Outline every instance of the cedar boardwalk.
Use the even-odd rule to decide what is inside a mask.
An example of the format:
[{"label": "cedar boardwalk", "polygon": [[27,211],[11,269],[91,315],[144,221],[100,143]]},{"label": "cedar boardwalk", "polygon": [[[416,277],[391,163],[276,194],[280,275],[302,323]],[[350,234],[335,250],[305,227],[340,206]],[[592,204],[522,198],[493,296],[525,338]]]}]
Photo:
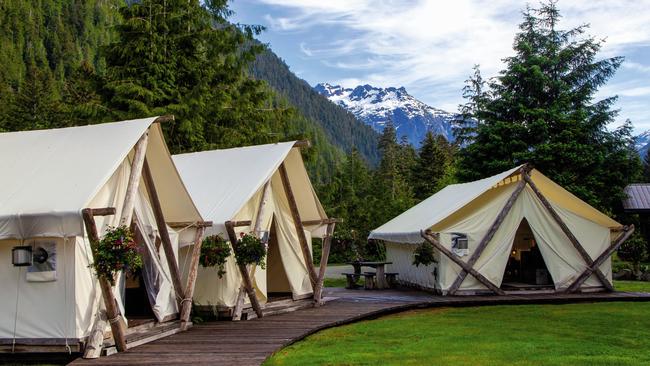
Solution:
[{"label": "cedar boardwalk", "polygon": [[391,290],[382,292],[337,289],[328,289],[325,295],[330,297],[330,302],[323,306],[272,316],[239,322],[213,322],[197,325],[186,332],[176,334],[138,347],[125,352],[93,360],[76,359],[71,365],[164,365],[181,364],[204,365],[259,365],[275,352],[320,330],[361,320],[412,309],[440,307],[456,307],[513,304],[554,304],[588,302],[627,301],[650,301],[650,293],[635,293],[615,292],[583,294],[539,294],[488,296],[432,296],[424,292]]}]

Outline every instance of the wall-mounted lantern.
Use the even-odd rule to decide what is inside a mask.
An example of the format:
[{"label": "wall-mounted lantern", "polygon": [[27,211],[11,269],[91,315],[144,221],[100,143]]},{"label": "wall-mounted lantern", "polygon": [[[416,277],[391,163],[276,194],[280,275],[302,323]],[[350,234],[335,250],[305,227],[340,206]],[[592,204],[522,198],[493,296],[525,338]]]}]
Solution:
[{"label": "wall-mounted lantern", "polygon": [[17,246],[12,248],[12,264],[19,267],[24,266],[31,266],[33,261],[32,248],[31,246]]},{"label": "wall-mounted lantern", "polygon": [[49,256],[48,252],[43,248],[39,247],[35,250],[33,250],[32,246],[17,246],[12,249],[12,264],[17,267],[26,266],[31,266],[34,262],[42,264],[46,262]]}]

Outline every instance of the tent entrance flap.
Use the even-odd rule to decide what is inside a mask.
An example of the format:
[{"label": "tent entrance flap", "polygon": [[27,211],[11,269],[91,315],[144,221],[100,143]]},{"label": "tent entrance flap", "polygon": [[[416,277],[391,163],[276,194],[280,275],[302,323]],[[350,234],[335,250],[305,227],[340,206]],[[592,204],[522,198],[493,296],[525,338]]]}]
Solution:
[{"label": "tent entrance flap", "polygon": [[527,220],[524,218],[520,223],[515,235],[505,270],[501,287],[502,289],[510,291],[523,290],[543,290],[554,289],[554,282],[548,269],[544,258],[540,250],[532,230]]},{"label": "tent entrance flap", "polygon": [[125,316],[129,319],[128,324],[131,327],[138,325],[144,320],[153,320],[156,318],[152,308],[145,282],[145,271],[139,269],[133,273],[126,275],[125,284],[125,293],[124,300]]},{"label": "tent entrance flap", "polygon": [[275,219],[274,218],[271,228],[268,244],[266,269],[267,283],[267,293],[269,301],[280,298],[291,298],[292,294],[290,283],[286,271],[286,269],[282,261],[277,234]]}]

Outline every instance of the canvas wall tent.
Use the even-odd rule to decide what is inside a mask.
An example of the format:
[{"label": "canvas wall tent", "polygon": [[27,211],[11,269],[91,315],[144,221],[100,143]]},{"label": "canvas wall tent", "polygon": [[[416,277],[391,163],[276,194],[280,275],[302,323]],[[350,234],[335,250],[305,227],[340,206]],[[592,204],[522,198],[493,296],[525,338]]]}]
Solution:
[{"label": "canvas wall tent", "polygon": [[[109,226],[117,226],[121,220],[128,225],[134,216],[145,255],[144,276],[148,285],[146,289],[154,315],[160,321],[179,316],[178,297],[183,298],[183,289],[175,288],[173,277],[176,260],[175,255],[178,233],[169,228],[168,241],[156,221],[161,218],[167,221],[200,222],[201,218],[176,171],[165,143],[159,123],[164,117],[135,120],[61,129],[0,133],[0,254],[4,259],[0,272],[3,297],[0,301],[0,336],[3,344],[29,344],[32,351],[35,344],[61,345],[60,349],[49,347],[48,351],[65,351],[63,344],[79,351],[83,341],[88,337],[107,296],[122,299],[120,286],[108,294],[103,292],[93,271],[89,266],[93,260],[89,235],[100,235]],[[11,248],[21,245],[46,248],[50,258],[50,268],[14,267],[11,263]],[[97,229],[98,233],[90,233],[88,229],[88,216]],[[157,239],[162,239],[164,245],[156,246]],[[110,319],[119,319],[116,315],[108,313]]]},{"label": "canvas wall tent", "polygon": [[[333,230],[333,221],[328,219],[311,184],[296,142],[281,143],[177,155],[173,157],[178,169],[202,215],[215,224],[204,235],[218,235],[231,240],[229,233],[252,232],[258,222],[258,232],[272,232],[272,239],[266,271],[259,267],[252,269],[250,292],[254,286],[253,307],[256,299],[263,303],[268,300],[268,294],[274,292],[291,293],[294,299],[312,296],[314,285],[323,277],[316,273],[311,259],[311,238],[327,236],[327,230]],[[195,303],[200,306],[214,306],[233,309],[241,301],[240,288],[247,280],[247,271],[238,267],[232,256],[226,264],[226,274],[220,279],[215,268],[200,268],[194,296]],[[190,248],[181,250],[181,265],[188,262]],[[273,258],[274,244],[277,257]]]},{"label": "canvas wall tent", "polygon": [[[517,255],[517,247],[513,247],[518,232],[525,228],[532,232],[531,247],[537,247],[556,291],[573,291],[603,288],[612,289],[610,255],[634,231],[633,227],[625,227],[582,201],[540,173],[524,165],[482,180],[463,184],[450,185],[412,208],[371,232],[369,238],[385,241],[387,260],[394,263],[387,269],[398,273],[403,282],[449,294],[487,290],[501,294],[505,270],[512,256]],[[412,264],[414,249],[426,239],[435,247],[437,263],[417,267]]]}]

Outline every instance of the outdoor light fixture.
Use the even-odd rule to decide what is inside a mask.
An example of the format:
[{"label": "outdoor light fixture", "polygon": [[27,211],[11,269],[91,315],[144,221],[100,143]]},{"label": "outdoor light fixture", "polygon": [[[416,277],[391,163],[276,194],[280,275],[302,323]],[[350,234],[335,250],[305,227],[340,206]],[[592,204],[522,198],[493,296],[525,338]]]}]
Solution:
[{"label": "outdoor light fixture", "polygon": [[17,246],[12,248],[12,264],[17,267],[26,266],[31,266],[33,261],[32,248],[31,246]]},{"label": "outdoor light fixture", "polygon": [[17,246],[12,248],[12,264],[17,267],[26,266],[31,266],[35,262],[41,264],[46,262],[49,256],[47,251],[43,248],[39,247],[35,250],[33,250],[32,246]]}]

